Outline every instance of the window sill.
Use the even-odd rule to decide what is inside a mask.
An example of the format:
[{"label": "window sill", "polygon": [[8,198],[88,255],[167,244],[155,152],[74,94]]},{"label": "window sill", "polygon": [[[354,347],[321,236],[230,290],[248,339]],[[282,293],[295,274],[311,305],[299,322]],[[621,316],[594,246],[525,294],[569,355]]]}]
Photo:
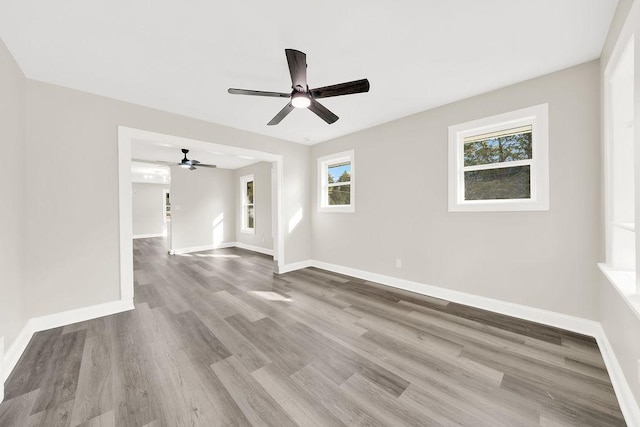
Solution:
[{"label": "window sill", "polygon": [[638,293],[636,285],[636,274],[632,271],[613,270],[608,264],[600,263],[597,265],[608,280],[618,292],[639,319],[640,317],[640,293]]},{"label": "window sill", "polygon": [[354,213],[355,211],[355,206],[349,205],[351,206],[340,206],[324,207],[320,207],[318,208],[318,212],[326,212],[347,213]]}]

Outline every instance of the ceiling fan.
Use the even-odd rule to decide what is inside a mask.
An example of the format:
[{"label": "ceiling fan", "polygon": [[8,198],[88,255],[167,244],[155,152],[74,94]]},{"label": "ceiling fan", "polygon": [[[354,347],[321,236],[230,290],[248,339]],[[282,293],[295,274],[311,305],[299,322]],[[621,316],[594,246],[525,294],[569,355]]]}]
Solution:
[{"label": "ceiling fan", "polygon": [[359,93],[368,92],[370,87],[369,81],[364,79],[313,89],[309,89],[307,82],[307,66],[305,53],[292,49],[285,49],[285,51],[292,82],[292,91],[288,93],[251,90],[230,88],[227,90],[231,94],[260,96],[284,98],[289,98],[289,102],[267,125],[276,125],[295,108],[307,108],[317,115],[330,125],[340,118],[318,102],[317,99]]},{"label": "ceiling fan", "polygon": [[[188,149],[181,149],[182,153],[184,154],[184,158],[178,163],[168,162],[156,160],[157,161],[150,161],[155,164],[161,164],[171,166],[179,166],[183,168],[191,170],[195,170],[199,167],[216,168],[216,165],[206,164],[202,163],[195,159],[191,160],[186,157],[189,151]],[[133,161],[151,163],[148,160],[138,159],[132,159]]]}]

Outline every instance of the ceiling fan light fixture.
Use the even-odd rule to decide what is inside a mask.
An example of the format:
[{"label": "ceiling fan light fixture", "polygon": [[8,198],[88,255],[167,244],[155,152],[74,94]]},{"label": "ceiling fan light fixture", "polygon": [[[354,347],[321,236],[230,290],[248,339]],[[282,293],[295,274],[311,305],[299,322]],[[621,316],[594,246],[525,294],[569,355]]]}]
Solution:
[{"label": "ceiling fan light fixture", "polygon": [[307,94],[303,92],[298,92],[294,94],[293,93],[291,100],[291,104],[296,108],[306,108],[310,106],[311,104],[311,100],[308,94]]},{"label": "ceiling fan light fixture", "polygon": [[182,162],[179,166],[183,168],[188,169],[192,167],[193,166],[188,163],[184,162]]}]

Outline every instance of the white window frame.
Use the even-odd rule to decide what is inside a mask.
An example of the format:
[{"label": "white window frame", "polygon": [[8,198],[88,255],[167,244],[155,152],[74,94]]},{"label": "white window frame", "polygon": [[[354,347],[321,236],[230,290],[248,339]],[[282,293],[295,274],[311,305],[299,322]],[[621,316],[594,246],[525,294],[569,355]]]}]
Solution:
[{"label": "white window frame", "polygon": [[[448,174],[449,212],[498,211],[538,211],[549,210],[549,189],[548,120],[548,103],[455,125],[449,127],[449,169]],[[464,139],[469,137],[513,128],[527,125],[532,125],[532,159],[473,166],[464,166]],[[531,177],[531,199],[525,199],[465,200],[464,175],[465,171],[503,168],[530,165]]]},{"label": "white window frame", "polygon": [[[318,212],[336,212],[351,213],[355,212],[355,155],[354,150],[347,151],[336,153],[318,158],[317,162],[318,176]],[[328,168],[333,165],[346,162],[350,163],[350,205],[328,205],[328,190],[330,186],[343,185],[339,184],[334,185],[328,183]]]},{"label": "white window frame", "polygon": [[[255,179],[253,174],[240,177],[240,190],[241,226],[241,232],[248,234],[255,234],[256,216],[256,208],[255,204],[256,196],[256,186]],[[245,213],[245,209],[250,206],[254,207],[253,208],[254,218],[254,228],[249,228],[247,222],[247,217]],[[247,197],[247,185],[249,182],[253,182],[253,203],[246,203]]]}]

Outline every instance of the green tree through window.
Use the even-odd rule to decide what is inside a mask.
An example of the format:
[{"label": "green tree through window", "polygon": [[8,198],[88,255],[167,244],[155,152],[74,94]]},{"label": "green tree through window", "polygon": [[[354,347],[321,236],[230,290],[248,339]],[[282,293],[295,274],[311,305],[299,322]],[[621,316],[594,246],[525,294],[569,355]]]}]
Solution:
[{"label": "green tree through window", "polygon": [[[328,195],[329,205],[349,205],[351,193],[350,184],[341,184],[343,185],[328,186]],[[346,183],[350,183],[350,174],[346,169],[340,176],[336,182],[331,174],[328,175],[328,184]]]}]

